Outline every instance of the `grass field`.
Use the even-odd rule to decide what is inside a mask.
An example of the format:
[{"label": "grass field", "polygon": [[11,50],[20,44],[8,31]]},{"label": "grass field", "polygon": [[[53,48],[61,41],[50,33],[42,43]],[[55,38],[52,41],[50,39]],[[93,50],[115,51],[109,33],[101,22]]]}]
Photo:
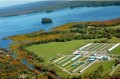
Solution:
[{"label": "grass field", "polygon": [[32,51],[38,55],[38,56],[42,56],[45,60],[49,60],[49,59],[54,57],[58,55],[56,54],[64,54],[65,55],[72,54],[74,50],[78,49],[79,48],[85,44],[85,43],[90,42],[94,42],[96,40],[104,40],[104,38],[102,39],[98,39],[84,40],[76,40],[65,42],[53,42],[45,44],[33,45],[25,48],[28,50]]},{"label": "grass field", "polygon": [[83,71],[83,75],[85,73],[91,73],[95,71],[96,69],[97,71],[97,69],[101,64],[104,68],[104,73],[103,74],[109,73],[107,74],[109,74],[112,69],[113,64],[114,66],[114,61],[112,59],[111,61],[107,61],[94,63],[94,64],[87,69],[86,69],[84,73]]},{"label": "grass field", "polygon": [[120,43],[120,38],[114,38],[116,37],[113,38],[108,40],[108,42],[119,43]]},{"label": "grass field", "polygon": [[[99,40],[97,41],[101,40],[105,40],[103,37],[102,39],[98,39],[84,40],[76,40],[65,42],[53,42],[45,44],[34,45],[27,47],[26,48],[26,49],[34,52],[39,56],[43,57],[45,60],[46,61],[42,64],[49,65],[48,60],[52,58],[57,56],[59,54],[68,55],[73,53],[73,51],[79,48],[85,44],[85,43],[94,42],[95,40]],[[62,77],[68,77],[69,75],[65,72],[63,72],[63,70],[55,66],[47,66],[50,68],[55,69],[58,74]]]},{"label": "grass field", "polygon": [[[87,43],[94,42],[94,41],[98,41],[105,40],[105,38],[101,38],[103,39],[96,39],[80,40],[74,40],[66,42],[54,42],[43,44],[31,45],[33,46],[26,47],[26,49],[32,51],[38,55],[39,56],[43,57],[45,60],[46,61],[42,64],[48,65],[51,63],[48,63],[48,60],[55,57],[58,59],[57,57],[58,53],[60,55],[69,55],[73,53],[73,51],[74,51]],[[91,66],[84,72],[82,73],[90,73],[96,70],[98,66],[99,67],[101,65],[103,65],[105,68],[105,72],[103,73],[107,73],[111,71],[111,67],[113,64],[113,62],[111,61],[108,61],[104,62],[98,62]],[[61,69],[56,66],[47,66],[50,68],[55,69],[60,76],[64,77],[68,77],[69,75]],[[107,41],[111,42],[120,42],[120,39],[116,38],[114,38]],[[117,55],[119,54],[118,51],[120,51],[120,46],[118,47],[111,52],[113,53],[117,53]],[[65,66],[66,68],[69,64],[66,66]],[[63,57],[62,61],[64,59]],[[85,59],[86,61],[86,58]]]},{"label": "grass field", "polygon": [[113,50],[112,50],[110,54],[116,55],[120,55],[120,46],[117,47]]},{"label": "grass field", "polygon": [[[120,46],[117,47],[113,50],[112,50],[110,54],[116,55],[120,55]],[[113,42],[120,43],[120,38],[113,38],[109,40],[109,42]]]}]

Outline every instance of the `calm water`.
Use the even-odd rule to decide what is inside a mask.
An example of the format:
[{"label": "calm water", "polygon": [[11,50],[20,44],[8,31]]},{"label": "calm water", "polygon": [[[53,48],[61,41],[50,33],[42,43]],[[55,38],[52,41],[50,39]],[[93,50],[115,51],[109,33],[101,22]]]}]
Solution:
[{"label": "calm water", "polygon": [[[31,32],[40,30],[45,29],[43,30],[48,30],[56,26],[64,24],[69,22],[86,21],[104,20],[106,20],[120,17],[120,6],[111,6],[107,7],[85,7],[70,9],[69,8],[62,10],[55,11],[51,13],[36,13],[23,15],[19,16],[5,17],[1,17],[0,20],[0,47],[7,47],[10,41],[8,39],[7,41],[1,40],[4,36],[5,37],[18,34],[22,34]],[[53,23],[51,24],[41,24],[41,19],[44,17],[48,17],[52,19],[53,21]]]}]

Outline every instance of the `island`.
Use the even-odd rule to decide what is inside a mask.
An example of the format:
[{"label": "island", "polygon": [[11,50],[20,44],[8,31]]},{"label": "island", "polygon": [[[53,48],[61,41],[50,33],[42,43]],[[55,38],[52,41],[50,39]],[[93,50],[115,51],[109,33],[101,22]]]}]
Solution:
[{"label": "island", "polygon": [[43,24],[52,23],[53,22],[52,19],[48,18],[42,18],[41,24],[42,23]]}]

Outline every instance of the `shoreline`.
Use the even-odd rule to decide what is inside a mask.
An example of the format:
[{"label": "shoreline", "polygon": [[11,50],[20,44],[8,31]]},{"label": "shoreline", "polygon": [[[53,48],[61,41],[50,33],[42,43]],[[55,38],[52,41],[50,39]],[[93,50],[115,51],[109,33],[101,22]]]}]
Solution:
[{"label": "shoreline", "polygon": [[[82,7],[101,7],[116,6],[120,6],[120,2],[118,1],[98,1],[100,2],[96,1],[65,1],[67,2],[61,1],[49,1],[48,3],[44,3],[46,2],[44,1],[40,2],[36,3],[38,2],[27,4],[15,6],[16,7],[16,8],[13,8],[14,6],[12,6],[11,7],[7,9],[7,7],[2,9],[1,7],[0,11],[1,9],[0,16],[1,17],[9,17],[23,15],[29,14],[42,12],[49,13],[59,10],[62,10],[68,8],[72,9]],[[29,9],[29,7],[26,7],[25,10],[23,6],[27,6],[26,5],[31,7],[33,9]],[[42,2],[46,5],[45,6],[43,5],[37,5],[39,4],[43,3]],[[59,7],[54,8],[53,9],[54,5],[56,5]],[[18,11],[17,11],[17,8],[20,8],[22,10]],[[40,7],[44,7],[45,10],[44,10]],[[105,5],[102,4],[103,2],[104,4]],[[63,6],[60,5],[64,4],[63,5]],[[30,6],[31,4],[32,6],[33,7]],[[47,7],[50,6],[50,8]],[[11,9],[11,11],[8,10]],[[72,6],[71,4],[72,2]],[[20,7],[22,6],[22,8]],[[49,3],[50,2],[50,5]],[[94,3],[96,4],[93,4]],[[38,6],[35,6],[36,5]],[[37,8],[38,7],[40,8]]]},{"label": "shoreline", "polygon": [[[76,24],[85,23],[93,23],[94,26],[97,22],[100,23],[98,22],[103,22],[103,23],[107,21],[110,22],[116,20],[117,22],[117,19],[119,23],[120,17],[118,18],[108,20],[98,21],[94,21],[80,22],[71,22],[58,26],[56,26],[51,29],[50,30],[50,31],[41,30],[28,33],[22,34],[13,35],[9,36],[6,37],[1,39],[1,40],[5,41],[9,41],[10,40],[10,42],[8,44],[7,48],[10,49],[10,46],[9,45],[15,41],[10,38],[23,35],[27,35],[36,33],[43,32],[44,33],[45,31],[45,33],[54,31],[61,30],[63,31],[69,28],[74,25]],[[67,25],[68,27],[66,27]],[[94,25],[94,23],[95,23],[95,24]],[[114,24],[113,25],[114,27]],[[109,28],[109,25],[108,26]],[[70,26],[70,27],[69,27],[69,26]]]}]

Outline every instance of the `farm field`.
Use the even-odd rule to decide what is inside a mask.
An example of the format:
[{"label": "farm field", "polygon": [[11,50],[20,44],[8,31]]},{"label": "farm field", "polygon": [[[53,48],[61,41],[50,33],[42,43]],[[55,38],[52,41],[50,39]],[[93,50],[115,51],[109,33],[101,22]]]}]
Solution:
[{"label": "farm field", "polygon": [[[107,74],[111,72],[112,68],[110,68],[114,65],[113,60],[100,62],[98,60],[92,63],[93,62],[88,62],[88,57],[89,59],[90,55],[95,53],[99,55],[98,56],[106,55],[107,54],[109,49],[116,45],[117,43],[114,42],[110,43],[92,43],[97,40],[98,41],[105,40],[104,38],[100,39],[84,40],[76,40],[65,42],[53,42],[45,44],[34,45],[32,46],[26,47],[26,49],[34,52],[39,56],[43,57],[46,60],[44,61],[46,62],[42,63],[47,65],[51,68],[54,68],[57,72],[59,75],[68,77],[71,73],[73,75],[77,73],[77,74],[81,74],[80,72],[82,71],[82,74],[86,73],[91,73],[91,71],[95,71],[97,68],[98,67],[102,64],[103,65],[105,70],[107,71],[103,73],[106,74],[107,72]],[[91,45],[80,50],[82,55],[84,56],[73,55],[73,51],[74,52],[83,47],[91,43]],[[117,51],[119,50],[119,46],[113,50],[112,51]],[[108,41],[119,40],[114,38],[112,40],[108,40]],[[53,64],[55,66],[49,66],[49,64]],[[88,52],[86,55],[85,52]],[[82,69],[87,68],[84,70]],[[109,53],[112,54],[111,52]]]},{"label": "farm field", "polygon": [[91,73],[95,71],[98,67],[102,65],[104,67],[104,71],[105,71],[103,74],[109,73],[108,74],[111,72],[112,68],[113,65],[114,67],[114,61],[112,60],[110,61],[97,62],[95,63],[87,69],[86,69],[84,73],[83,71],[83,74],[87,73]]},{"label": "farm field", "polygon": [[[53,62],[58,66],[64,70],[68,71],[67,72],[67,73],[72,74],[78,73],[82,73],[86,70],[84,68],[88,69],[90,67],[95,63],[99,61],[98,59],[98,61],[88,62],[88,58],[91,57],[91,54],[95,54],[96,53],[98,57],[106,55],[104,56],[106,56],[108,52],[108,50],[109,50],[118,44],[119,43],[115,44],[117,43],[89,43],[85,45],[78,49],[80,53],[80,55],[77,55],[73,53],[73,56],[69,55],[71,56],[67,56],[63,58],[61,57],[63,59],[59,59],[59,58],[53,61],[49,61],[52,63]],[[97,67],[96,65],[96,68],[91,71],[94,71],[96,69],[101,65],[99,63]],[[111,67],[112,67],[111,64],[109,64],[110,63],[114,63],[112,62],[108,62],[108,63],[107,65],[109,65]],[[106,64],[105,65],[103,64],[104,67],[106,67],[106,65]],[[107,61],[106,62],[102,62],[105,63],[107,63]],[[107,67],[107,69],[108,68],[110,67]],[[75,60],[72,60],[73,59]]]},{"label": "farm field", "polygon": [[105,40],[105,38],[101,38],[103,39],[98,39],[84,40],[76,40],[65,42],[53,42],[45,44],[34,45],[27,47],[26,48],[26,49],[34,52],[39,56],[44,57],[45,60],[49,60],[50,58],[54,57],[58,54],[67,55],[72,54],[72,52],[85,44],[85,43],[90,42],[94,42],[96,40],[100,41],[101,40]]},{"label": "farm field", "polygon": [[113,50],[112,50],[110,54],[115,55],[120,55],[120,46],[117,47]]}]

